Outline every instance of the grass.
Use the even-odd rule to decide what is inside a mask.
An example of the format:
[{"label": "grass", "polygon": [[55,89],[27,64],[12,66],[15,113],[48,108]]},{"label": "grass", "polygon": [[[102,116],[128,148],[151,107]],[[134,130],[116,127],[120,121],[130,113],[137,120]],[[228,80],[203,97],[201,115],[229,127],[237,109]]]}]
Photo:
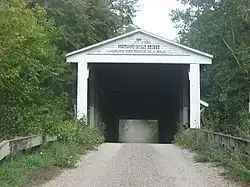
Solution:
[{"label": "grass", "polygon": [[62,168],[74,168],[76,164],[80,157],[79,154],[84,154],[86,147],[79,146],[72,144],[61,142],[55,142],[50,144],[45,147],[41,147],[34,150],[18,154],[13,157],[6,158],[0,165],[0,187],[30,187],[44,182],[52,179],[56,176],[60,174]]},{"label": "grass", "polygon": [[222,166],[227,170],[223,174],[226,178],[237,181],[245,182],[250,183],[250,156],[243,155],[240,151],[235,151],[228,149],[221,149],[216,143],[210,142],[206,140],[196,132],[191,130],[187,130],[177,134],[175,137],[174,143],[184,148],[188,148],[194,150],[198,153],[195,157],[195,161],[200,162],[211,162],[216,163],[217,166]]},{"label": "grass", "polygon": [[0,187],[31,187],[36,186],[44,182],[52,179],[56,176],[60,174],[61,170],[65,168],[72,168],[76,167],[76,164],[80,158],[80,155],[85,153],[87,150],[94,149],[96,145],[98,145],[104,142],[104,137],[102,133],[98,130],[89,128],[85,121],[79,121],[71,120],[69,121],[65,121],[56,126],[56,129],[52,129],[56,135],[58,139],[58,141],[44,145],[41,147],[35,148],[25,152],[19,153],[14,156],[7,157],[5,160],[0,161]]}]

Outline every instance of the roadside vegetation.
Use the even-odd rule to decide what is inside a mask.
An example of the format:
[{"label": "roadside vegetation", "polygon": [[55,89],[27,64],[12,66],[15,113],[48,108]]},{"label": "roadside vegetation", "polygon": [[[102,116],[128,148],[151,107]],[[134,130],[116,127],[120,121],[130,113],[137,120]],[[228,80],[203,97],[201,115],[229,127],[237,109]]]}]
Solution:
[{"label": "roadside vegetation", "polygon": [[75,99],[76,91],[75,69],[69,63],[65,62],[65,53],[90,45],[124,32],[132,23],[132,17],[134,16],[136,0],[130,0],[125,3],[121,0],[110,1],[106,4],[101,0],[76,0],[72,1],[66,0],[55,0],[57,1],[45,0],[34,1],[26,0],[1,0],[0,5],[0,98],[0,135],[1,139],[6,139],[18,136],[26,136],[32,134],[56,134],[61,125],[67,121],[71,121],[74,117],[72,100]]},{"label": "roadside vegetation", "polygon": [[172,15],[172,20],[180,30],[179,34],[181,43],[197,49],[214,55],[213,64],[209,65],[201,66],[201,99],[209,103],[209,107],[204,111],[204,127],[210,130],[224,133],[245,138],[250,138],[250,117],[248,109],[250,86],[250,57],[249,53],[250,49],[250,3],[246,0],[178,0],[186,7],[182,9],[173,10]]},{"label": "roadside vegetation", "polygon": [[194,157],[195,161],[200,162],[213,162],[217,166],[222,166],[226,169],[223,174],[226,178],[231,179],[237,181],[242,181],[246,182],[250,184],[250,159],[249,155],[245,155],[241,152],[236,150],[224,149],[218,146],[218,144],[214,142],[210,142],[205,139],[198,131],[189,129],[182,132],[180,132],[175,136],[174,143],[180,147],[190,149],[197,152],[197,156]]},{"label": "roadside vegetation", "polygon": [[[201,99],[209,103],[209,107],[203,113],[203,119],[202,128],[234,136],[250,139],[250,117],[248,109],[250,86],[250,57],[249,53],[250,49],[250,6],[249,1],[241,0],[178,0],[186,7],[181,9],[172,10],[172,20],[179,29],[179,41],[183,44],[214,55],[213,64],[201,66]],[[233,179],[250,182],[250,160],[249,156],[244,156],[236,151],[220,149],[215,142],[207,142],[202,136],[198,136],[193,130],[185,130],[175,136],[175,143],[183,147],[192,149],[198,151],[197,161],[208,162],[214,162],[225,167],[228,171],[224,174]]]},{"label": "roadside vegetation", "polygon": [[91,129],[87,126],[83,124],[79,124],[75,122],[67,122],[62,125],[60,129],[57,133],[58,140],[43,146],[39,147],[8,157],[0,163],[0,187],[14,187],[33,186],[38,185],[51,179],[59,174],[65,168],[72,168],[76,167],[77,163],[81,157],[82,154],[89,150],[95,149],[96,146],[104,142],[104,138],[102,134],[97,130]]}]

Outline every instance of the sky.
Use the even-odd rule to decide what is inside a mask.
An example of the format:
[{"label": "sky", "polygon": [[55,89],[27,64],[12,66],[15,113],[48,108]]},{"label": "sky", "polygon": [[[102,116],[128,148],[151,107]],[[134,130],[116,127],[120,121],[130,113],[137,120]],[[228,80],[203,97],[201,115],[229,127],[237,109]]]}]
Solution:
[{"label": "sky", "polygon": [[134,19],[134,24],[138,26],[140,28],[147,31],[166,38],[170,40],[174,40],[178,35],[178,31],[175,27],[174,29],[174,24],[171,20],[171,16],[169,15],[173,9],[180,8],[181,4],[175,0],[139,0],[139,4],[142,4],[140,8],[140,11],[135,15],[137,15]]}]

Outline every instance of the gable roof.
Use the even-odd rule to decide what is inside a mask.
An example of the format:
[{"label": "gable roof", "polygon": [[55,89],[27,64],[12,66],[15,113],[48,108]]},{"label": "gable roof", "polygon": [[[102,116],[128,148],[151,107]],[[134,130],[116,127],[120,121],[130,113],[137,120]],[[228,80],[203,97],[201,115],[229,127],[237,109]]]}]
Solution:
[{"label": "gable roof", "polygon": [[80,53],[81,53],[86,51],[103,45],[106,44],[113,42],[117,40],[122,39],[128,36],[130,36],[137,33],[140,33],[151,36],[152,37],[158,39],[162,41],[173,45],[184,49],[195,53],[212,59],[213,57],[213,55],[206,53],[200,51],[183,45],[172,41],[162,37],[149,32],[141,29],[137,29],[133,31],[116,37],[100,42],[89,46],[66,54],[66,58],[67,57]]}]

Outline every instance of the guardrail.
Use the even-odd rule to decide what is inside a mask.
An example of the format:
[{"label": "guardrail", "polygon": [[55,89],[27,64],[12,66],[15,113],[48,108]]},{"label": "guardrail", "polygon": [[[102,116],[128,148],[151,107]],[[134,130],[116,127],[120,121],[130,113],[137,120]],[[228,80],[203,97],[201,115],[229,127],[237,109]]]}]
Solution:
[{"label": "guardrail", "polygon": [[205,140],[206,141],[210,143],[214,143],[224,149],[230,149],[241,152],[242,153],[247,156],[250,156],[250,140],[232,136],[216,132],[214,132],[202,129],[199,129],[198,132],[201,133]]},{"label": "guardrail", "polygon": [[10,155],[13,155],[21,151],[30,149],[47,143],[50,142],[55,141],[58,139],[55,137],[51,137],[47,136],[43,137],[44,136],[39,136],[33,135],[35,136],[21,137],[9,140],[6,140],[0,143],[0,161],[4,159],[6,157]]}]

